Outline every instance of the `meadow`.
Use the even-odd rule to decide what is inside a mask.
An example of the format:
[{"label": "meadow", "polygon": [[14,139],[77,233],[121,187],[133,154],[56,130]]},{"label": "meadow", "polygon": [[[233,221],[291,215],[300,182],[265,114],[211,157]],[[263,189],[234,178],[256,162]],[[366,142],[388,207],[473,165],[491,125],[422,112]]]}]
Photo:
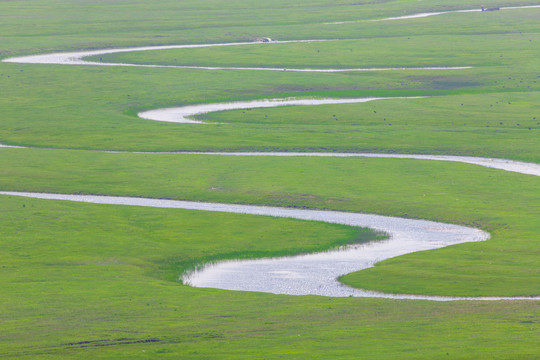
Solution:
[{"label": "meadow", "polygon": [[[340,279],[349,285],[383,292],[459,296],[540,296],[539,247],[540,182],[537,177],[455,163],[400,159],[236,157],[180,154],[141,154],[128,151],[301,151],[442,154],[494,157],[540,163],[540,120],[539,9],[511,10],[489,13],[457,13],[417,19],[372,22],[367,20],[424,12],[477,8],[471,0],[354,2],[313,0],[296,2],[218,1],[51,1],[0,2],[0,58],[49,52],[113,47],[251,41],[263,36],[280,40],[330,39],[326,42],[257,45],[111,54],[102,61],[195,66],[249,66],[303,68],[473,66],[464,70],[414,70],[320,74],[314,73],[45,65],[0,63],[0,143],[32,147],[28,149],[0,148],[0,190],[134,196],[349,211],[434,220],[477,227],[490,232],[491,240],[401,256]],[[0,196],[1,239],[0,350],[1,358],[94,358],[98,359],[177,358],[193,359],[262,358],[478,359],[537,358],[540,306],[533,301],[449,302],[295,296],[191,288],[178,281],[183,271],[206,261],[306,253],[381,238],[369,230],[297,220],[181,210],[96,205]],[[381,100],[368,103],[227,111],[200,115],[197,119],[221,124],[173,124],[138,119],[138,111],[186,104],[287,97],[361,97],[366,96],[427,96],[422,99]],[[525,1],[484,1],[485,6],[532,5]]]}]

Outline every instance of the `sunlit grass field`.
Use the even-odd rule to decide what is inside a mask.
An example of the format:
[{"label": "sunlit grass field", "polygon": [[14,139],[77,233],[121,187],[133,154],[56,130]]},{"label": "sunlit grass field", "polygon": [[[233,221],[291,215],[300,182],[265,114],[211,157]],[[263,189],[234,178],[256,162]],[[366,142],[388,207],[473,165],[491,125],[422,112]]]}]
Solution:
[{"label": "sunlit grass field", "polygon": [[[247,42],[266,36],[280,40],[325,39],[329,42],[270,44],[128,53],[103,56],[103,61],[174,65],[309,68],[473,66],[463,70],[414,70],[373,72],[313,73],[159,68],[0,64],[0,144],[29,146],[33,149],[0,148],[0,190],[135,196],[348,211],[427,219],[482,228],[492,234],[489,241],[400,256],[341,279],[348,285],[385,292],[461,296],[540,296],[540,182],[537,177],[461,164],[401,159],[236,157],[170,154],[107,153],[101,151],[301,151],[442,154],[493,157],[540,163],[540,9],[446,14],[432,17],[394,21],[368,21],[423,12],[478,8],[472,1],[311,1],[262,3],[257,1],[82,1],[33,1],[0,2],[0,58],[58,51],[148,45]],[[350,227],[294,220],[195,211],[96,205],[0,196],[0,358],[169,359],[229,359],[326,358],[331,359],[538,358],[540,306],[534,301],[449,302],[291,296],[192,288],[179,282],[181,272],[205,261],[305,253],[378,238],[375,233]],[[173,124],[138,119],[138,111],[188,104],[289,97],[365,97],[426,96],[422,99],[380,100],[369,103],[242,110],[205,114],[196,118],[213,124]],[[529,1],[489,1],[483,6],[521,6]]]}]

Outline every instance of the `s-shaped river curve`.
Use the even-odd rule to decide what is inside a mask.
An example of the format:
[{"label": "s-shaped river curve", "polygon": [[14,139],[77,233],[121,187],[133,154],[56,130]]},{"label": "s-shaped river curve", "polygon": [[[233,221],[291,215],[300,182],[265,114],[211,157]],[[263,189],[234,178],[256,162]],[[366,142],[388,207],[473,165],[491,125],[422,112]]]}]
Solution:
[{"label": "s-shaped river curve", "polygon": [[[211,287],[234,290],[271,292],[278,294],[338,296],[354,296],[417,299],[441,301],[460,300],[539,300],[540,297],[480,297],[468,298],[385,294],[364,291],[347,287],[336,281],[341,275],[373,266],[376,262],[392,257],[412,252],[433,249],[466,242],[487,240],[490,235],[478,229],[448,224],[375,215],[309,210],[302,210],[256,206],[190,202],[184,201],[121,197],[11,192],[0,192],[0,195],[6,195],[107,204],[177,208],[285,217],[367,227],[386,232],[391,236],[386,240],[324,253],[274,259],[262,259],[246,261],[228,261],[207,265],[200,270],[184,275],[184,282],[194,286]],[[198,153],[215,155],[284,156],[336,156],[393,157],[465,162],[540,176],[540,165],[507,161],[508,160],[444,156],[412,155],[304,153]],[[82,57],[119,52],[195,47],[244,45],[247,43],[230,43],[226,44],[210,44],[110,49],[82,52],[49,54],[6,59],[5,62],[76,65],[170,67],[163,66],[86,62]],[[186,116],[205,112],[250,107],[264,107],[290,105],[311,105],[362,102],[385,99],[381,98],[362,98],[358,99],[331,99],[313,100],[281,99],[244,103],[215,104],[193,106],[179,116],[185,121],[168,120],[153,118],[153,114],[144,113],[139,116],[161,121],[192,122]],[[359,69],[286,69],[290,71],[309,71],[318,72],[404,70],[392,68],[384,69]],[[251,70],[284,70],[268,68],[193,67],[185,67],[209,70],[220,69]],[[165,112],[170,115],[171,109],[159,110],[160,116]],[[173,108],[172,112],[183,112],[186,108]],[[407,70],[438,69],[434,68],[410,68]],[[463,69],[469,67],[444,68],[445,69]]]}]

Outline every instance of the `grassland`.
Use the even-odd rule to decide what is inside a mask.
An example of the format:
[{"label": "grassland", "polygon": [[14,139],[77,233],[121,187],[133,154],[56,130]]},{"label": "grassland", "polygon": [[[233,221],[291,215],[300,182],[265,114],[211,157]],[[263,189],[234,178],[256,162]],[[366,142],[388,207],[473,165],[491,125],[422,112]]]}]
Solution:
[{"label": "grassland", "polygon": [[[475,66],[469,70],[320,74],[67,66],[0,64],[0,143],[32,146],[36,149],[0,149],[0,190],[122,195],[330,209],[422,218],[480,227],[492,233],[489,241],[403,256],[342,279],[348,284],[388,292],[468,296],[539,296],[539,245],[540,184],[538,178],[468,165],[414,160],[216,157],[198,155],[106,153],[91,150],[161,151],[196,150],[370,151],[491,156],[540,163],[540,119],[538,47],[540,9],[445,15],[430,18],[389,22],[357,22],[326,26],[324,22],[366,20],[413,13],[478,7],[470,1],[396,1],[380,2],[274,1],[262,8],[260,2],[130,1],[33,1],[0,3],[0,57],[91,48],[169,44],[249,41],[264,36],[280,39],[348,39],[310,44],[280,44],[116,55],[106,60],[187,65],[315,67]],[[370,233],[347,227],[290,220],[187,211],[76,204],[1,196],[0,357],[5,358],[205,358],[368,358],[372,359],[495,358],[537,358],[540,308],[536,302],[444,303],[347,298],[299,297],[190,288],[176,281],[181,271],[203,260],[311,252],[374,237]],[[186,104],[294,96],[309,97],[405,96],[431,96],[416,100],[390,100],[353,105],[277,108],[207,114],[199,118],[223,125],[188,125],[156,123],[135,117],[139,110]],[[484,1],[484,6],[527,5],[525,1]]]},{"label": "grassland", "polygon": [[[300,68],[344,69],[362,67],[367,68],[406,67],[483,66],[512,66],[522,62],[531,63],[539,51],[536,44],[539,40],[536,34],[514,34],[432,35],[428,33],[414,36],[407,35],[388,37],[336,40],[295,43],[268,43],[231,46],[191,48],[117,53],[88,57],[87,60],[135,64],[237,67],[270,67],[287,69]],[[492,55],[498,52],[507,56],[499,57],[485,57],[486,53]],[[479,15],[467,15],[471,18]]]}]

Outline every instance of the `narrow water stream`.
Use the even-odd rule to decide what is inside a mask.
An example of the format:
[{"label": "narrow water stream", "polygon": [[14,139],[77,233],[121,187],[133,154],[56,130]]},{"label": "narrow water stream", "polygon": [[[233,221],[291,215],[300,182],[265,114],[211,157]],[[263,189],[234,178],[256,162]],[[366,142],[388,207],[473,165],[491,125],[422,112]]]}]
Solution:
[{"label": "narrow water stream", "polygon": [[[258,291],[280,294],[338,296],[360,296],[431,300],[438,301],[461,300],[540,300],[540,297],[488,297],[466,298],[387,294],[368,292],[344,286],[337,281],[338,276],[373,266],[378,261],[417,251],[429,250],[462,243],[481,241],[489,238],[489,234],[481,230],[448,224],[375,215],[327,211],[305,210],[259,206],[192,202],[186,201],[106,196],[92,196],[0,191],[0,195],[15,196],[105,204],[189,209],[294,218],[372,228],[389,234],[389,239],[322,253],[282,258],[241,261],[225,261],[214,264],[206,264],[201,269],[184,275],[182,281],[193,286],[248,291]],[[218,70],[307,71],[314,72],[413,70],[437,69],[456,70],[471,68],[466,66],[461,67],[321,69],[301,69],[146,65],[94,62],[83,60],[89,56],[125,52],[219,46],[254,45],[260,42],[250,43],[236,43],[154,46],[47,54],[4,59],[4,62],[35,64],[166,67]],[[206,112],[246,108],[292,105],[314,105],[363,102],[386,99],[382,98],[360,98],[356,99],[275,99],[260,101],[195,105],[178,108],[161,109],[140,113],[141,117],[153,120],[194,123],[189,116]],[[213,153],[202,152],[193,154],[240,156],[389,157],[463,162],[531,175],[540,176],[540,165],[506,160],[457,156],[433,155],[322,153]],[[476,12],[481,10],[475,9],[433,13],[424,13],[384,19],[380,20],[400,20],[445,14],[455,12]],[[279,43],[324,41],[329,40],[295,40],[274,42]],[[535,5],[529,6],[500,8],[503,10],[540,7]],[[19,147],[0,144],[0,147]]]}]

